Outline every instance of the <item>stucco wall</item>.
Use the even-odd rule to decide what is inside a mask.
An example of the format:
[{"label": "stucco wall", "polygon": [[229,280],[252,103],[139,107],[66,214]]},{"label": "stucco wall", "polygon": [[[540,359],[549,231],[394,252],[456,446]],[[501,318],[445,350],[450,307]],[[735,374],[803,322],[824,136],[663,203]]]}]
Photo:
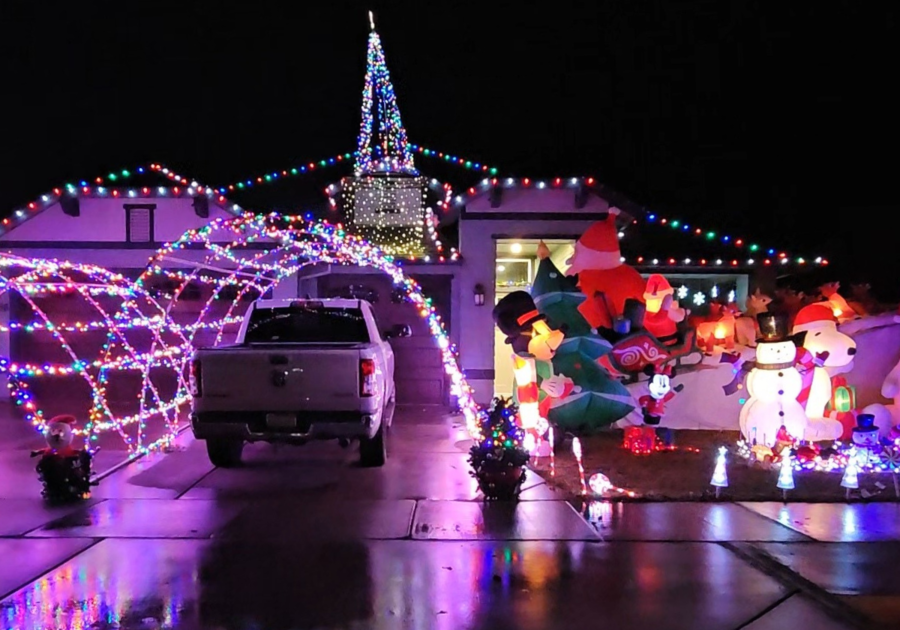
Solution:
[{"label": "stucco wall", "polygon": [[219,217],[232,218],[231,214],[210,200],[209,207],[209,218],[201,218],[194,211],[191,196],[176,197],[131,198],[127,197],[80,197],[80,216],[74,217],[65,214],[58,202],[51,205],[0,236],[0,242],[27,241],[125,242],[127,213],[124,208],[125,204],[155,204],[154,219],[154,239],[158,242],[176,241],[186,230],[198,228]]}]

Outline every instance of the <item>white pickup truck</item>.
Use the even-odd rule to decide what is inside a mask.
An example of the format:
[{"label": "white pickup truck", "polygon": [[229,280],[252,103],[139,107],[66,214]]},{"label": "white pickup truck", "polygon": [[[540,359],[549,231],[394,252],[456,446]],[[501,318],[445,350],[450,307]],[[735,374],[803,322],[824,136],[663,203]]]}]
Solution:
[{"label": "white pickup truck", "polygon": [[338,439],[344,447],[352,440],[360,440],[360,459],[363,466],[383,466],[386,456],[386,432],[392,420],[395,405],[394,354],[387,338],[409,336],[410,326],[399,325],[388,331],[379,331],[369,302],[349,299],[299,300],[270,299],[253,302],[245,316],[235,345],[198,349],[192,357],[190,375],[192,398],[191,426],[196,439],[205,440],[210,461],[218,467],[239,466],[244,443],[257,441],[300,444],[319,439]]}]

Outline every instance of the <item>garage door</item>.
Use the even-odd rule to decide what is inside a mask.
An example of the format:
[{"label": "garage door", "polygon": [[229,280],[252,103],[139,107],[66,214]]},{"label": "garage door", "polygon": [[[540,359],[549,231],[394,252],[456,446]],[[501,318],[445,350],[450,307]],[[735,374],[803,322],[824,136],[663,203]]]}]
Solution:
[{"label": "garage door", "polygon": [[[323,297],[346,297],[364,299],[371,301],[380,327],[383,331],[397,324],[408,324],[414,332],[410,338],[395,339],[391,341],[395,356],[395,378],[397,390],[397,402],[401,404],[449,404],[449,395],[442,365],[441,354],[431,335],[426,323],[418,314],[410,303],[404,300],[402,292],[396,291],[390,279],[382,274],[332,274],[321,277],[319,285],[319,295]],[[449,333],[452,275],[421,275],[409,274],[419,282],[425,295],[431,298]]]}]

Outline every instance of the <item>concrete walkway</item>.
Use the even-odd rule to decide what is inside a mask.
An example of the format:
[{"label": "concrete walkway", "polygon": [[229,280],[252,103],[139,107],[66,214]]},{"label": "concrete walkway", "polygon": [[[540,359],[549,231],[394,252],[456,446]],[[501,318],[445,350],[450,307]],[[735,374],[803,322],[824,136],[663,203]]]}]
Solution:
[{"label": "concrete walkway", "polygon": [[276,451],[265,445],[248,447],[243,469],[213,469],[202,446],[185,435],[177,452],[145,458],[104,479],[89,503],[53,511],[43,506],[20,459],[0,455],[0,472],[21,481],[0,486],[0,594],[0,628],[15,630],[145,628],[213,629],[376,628],[516,629],[593,628],[734,630],[875,628],[900,626],[900,582],[895,578],[900,554],[900,504],[807,505],[799,504],[594,504],[585,519],[535,476],[530,478],[519,504],[483,504],[468,470],[463,428],[436,408],[401,409],[391,437],[389,462],[382,470],[356,467],[356,453],[329,443]]}]

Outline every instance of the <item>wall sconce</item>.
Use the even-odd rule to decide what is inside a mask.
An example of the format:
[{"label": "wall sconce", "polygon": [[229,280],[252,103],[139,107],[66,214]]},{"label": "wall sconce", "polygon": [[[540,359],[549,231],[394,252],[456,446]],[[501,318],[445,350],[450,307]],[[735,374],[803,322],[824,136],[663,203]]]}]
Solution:
[{"label": "wall sconce", "polygon": [[476,306],[483,306],[485,302],[485,290],[483,284],[476,284],[474,288],[474,302]]}]

